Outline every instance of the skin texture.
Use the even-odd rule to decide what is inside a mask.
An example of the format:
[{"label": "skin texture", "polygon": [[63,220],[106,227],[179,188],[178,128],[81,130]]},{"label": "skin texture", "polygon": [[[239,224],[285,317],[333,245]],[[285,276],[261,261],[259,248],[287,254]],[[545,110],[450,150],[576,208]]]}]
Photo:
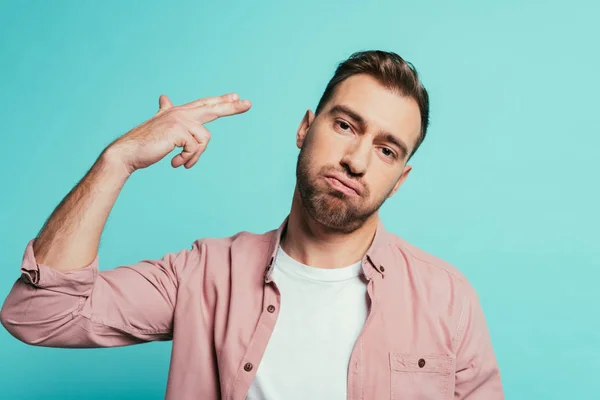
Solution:
[{"label": "skin texture", "polygon": [[110,212],[123,186],[134,171],[150,166],[165,157],[176,147],[182,148],[181,153],[176,155],[170,162],[174,168],[180,167],[191,168],[197,161],[206,148],[210,139],[210,133],[203,125],[218,118],[246,112],[252,105],[248,100],[240,100],[236,93],[223,96],[204,98],[179,106],[174,106],[167,96],[162,95],[159,99],[159,110],[155,116],[121,136],[107,147],[82,179],[61,202],[47,220],[34,242],[33,246],[37,261],[62,272],[78,269],[90,263],[96,256],[102,232]]},{"label": "skin texture", "polygon": [[[288,228],[282,242],[283,249],[293,257],[308,265],[324,268],[342,267],[358,261],[369,247],[377,226],[379,209],[385,200],[393,196],[408,176],[412,167],[407,164],[407,160],[418,139],[420,128],[420,112],[416,101],[384,87],[372,77],[362,74],[352,76],[341,83],[330,100],[317,117],[308,109],[297,131],[296,142],[300,152],[297,164],[297,181]],[[327,183],[326,174],[335,172],[358,184],[361,193],[357,196],[349,196]]]}]

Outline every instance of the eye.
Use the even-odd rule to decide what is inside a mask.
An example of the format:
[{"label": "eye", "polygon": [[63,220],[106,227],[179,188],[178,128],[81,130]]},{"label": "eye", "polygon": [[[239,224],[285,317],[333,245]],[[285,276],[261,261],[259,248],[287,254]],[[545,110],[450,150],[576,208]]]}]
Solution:
[{"label": "eye", "polygon": [[384,155],[384,156],[394,158],[396,158],[395,154],[391,149],[384,147],[383,149],[382,147],[382,151]]},{"label": "eye", "polygon": [[344,121],[343,121],[339,120],[341,121],[336,121],[337,126],[344,131],[348,131],[352,129],[351,125],[350,125]]}]

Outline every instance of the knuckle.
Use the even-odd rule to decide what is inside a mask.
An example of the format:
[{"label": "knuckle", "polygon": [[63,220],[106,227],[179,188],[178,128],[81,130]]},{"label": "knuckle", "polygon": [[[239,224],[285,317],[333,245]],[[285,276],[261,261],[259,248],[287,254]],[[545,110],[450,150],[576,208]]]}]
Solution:
[{"label": "knuckle", "polygon": [[206,146],[209,141],[210,141],[211,137],[212,136],[203,134],[198,136],[198,144],[202,146]]},{"label": "knuckle", "polygon": [[194,151],[193,152],[197,151],[200,146],[200,142],[199,144],[195,139],[191,139],[187,141],[187,143],[186,147],[190,149],[190,151]]},{"label": "knuckle", "polygon": [[185,109],[178,107],[176,108],[172,108],[168,110],[169,113],[171,118],[177,120],[177,121],[181,120],[184,116],[185,112]]},{"label": "knuckle", "polygon": [[205,118],[210,119],[215,119],[218,115],[218,113],[214,110],[208,110],[203,114]]}]

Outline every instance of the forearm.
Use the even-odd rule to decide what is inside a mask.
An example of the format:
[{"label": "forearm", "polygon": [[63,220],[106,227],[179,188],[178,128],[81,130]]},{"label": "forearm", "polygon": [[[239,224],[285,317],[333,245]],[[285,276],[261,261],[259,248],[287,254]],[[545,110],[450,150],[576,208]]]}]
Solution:
[{"label": "forearm", "polygon": [[37,262],[48,266],[59,271],[64,272],[84,267],[94,259],[97,253],[101,235],[110,212],[119,194],[129,175],[127,171],[107,149],[98,159],[84,177],[61,202],[51,215],[35,240],[33,247]]}]

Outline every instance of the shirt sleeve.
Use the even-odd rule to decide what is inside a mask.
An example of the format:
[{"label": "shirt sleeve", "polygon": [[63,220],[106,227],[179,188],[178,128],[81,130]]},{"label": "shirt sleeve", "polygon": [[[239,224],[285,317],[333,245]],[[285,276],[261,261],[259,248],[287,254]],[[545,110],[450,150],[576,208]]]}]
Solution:
[{"label": "shirt sleeve", "polygon": [[0,311],[0,322],[14,337],[28,344],[49,347],[108,347],[121,346],[157,340],[171,340],[174,310],[179,282],[183,270],[202,261],[198,241],[193,244],[192,249],[168,254],[159,260],[148,260],[100,272],[98,268],[98,255],[88,266],[64,273],[36,262],[33,247],[34,239],[29,242],[24,253],[20,277],[14,284]]},{"label": "shirt sleeve", "polygon": [[471,296],[466,297],[462,317],[455,340],[457,347],[457,366],[455,386],[455,399],[466,400],[497,400],[504,399],[503,391],[499,369],[492,345],[488,329],[477,294],[472,290]]}]

